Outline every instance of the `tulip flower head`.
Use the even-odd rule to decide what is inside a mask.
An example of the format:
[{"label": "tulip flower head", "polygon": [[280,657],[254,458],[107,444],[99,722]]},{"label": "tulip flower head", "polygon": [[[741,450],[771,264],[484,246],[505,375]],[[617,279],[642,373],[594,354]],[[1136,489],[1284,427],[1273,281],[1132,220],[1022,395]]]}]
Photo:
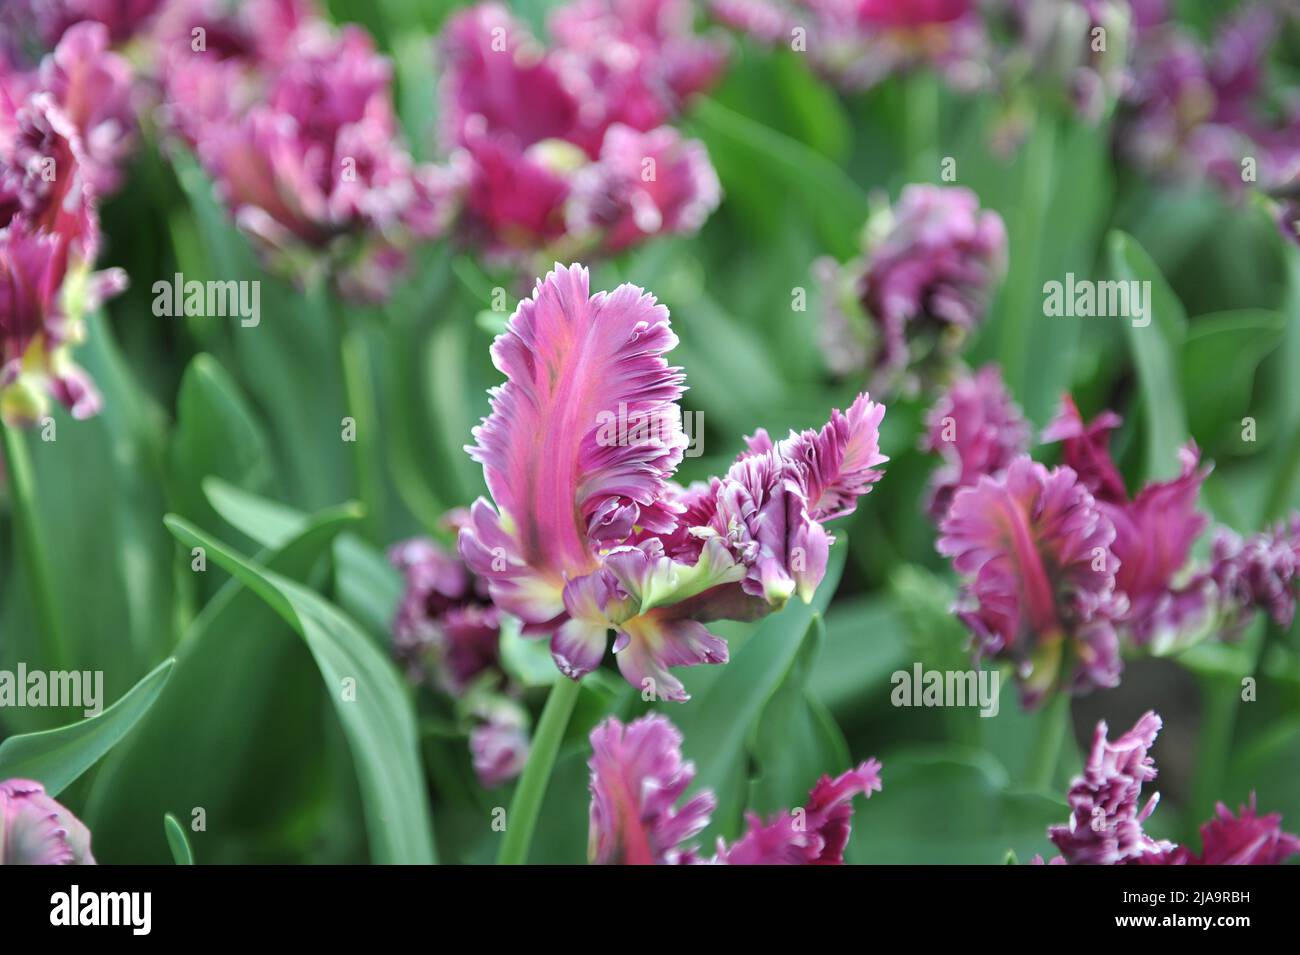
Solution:
[{"label": "tulip flower head", "polygon": [[710,7],[717,19],[766,46],[788,46],[808,56],[816,70],[840,88],[854,92],[872,87],[889,76],[921,68],[937,69],[954,88],[969,89],[987,81],[985,32],[974,0],[712,0]]},{"label": "tulip flower head", "polygon": [[121,44],[148,29],[166,0],[12,0],[17,19],[33,28],[47,48],[52,48],[75,25],[90,23],[101,24],[113,44]]},{"label": "tulip flower head", "polygon": [[1216,530],[1212,551],[1212,563],[1208,575],[1216,586],[1228,636],[1241,633],[1257,610],[1264,610],[1278,627],[1288,629],[1295,615],[1297,589],[1300,589],[1300,514],[1293,514],[1289,521],[1281,522],[1273,528],[1244,539],[1227,527]]},{"label": "tulip flower head", "polygon": [[552,634],[551,652],[560,671],[576,679],[600,665],[612,630],[617,664],[629,682],[663,699],[684,700],[688,695],[669,667],[726,662],[727,645],[703,625],[715,619],[753,619],[781,606],[795,593],[807,601],[825,572],[831,538],[822,523],[848,514],[881,475],[878,433],[884,409],[863,395],[819,431],[806,431],[775,442],[761,430],[725,476],[684,489],[670,481],[686,446],[678,405],[685,376],[663,358],[676,342],[666,307],[632,284],[592,295],[586,268],[557,266],[520,305],[492,347],[492,359],[507,381],[491,391],[491,413],[474,432],[476,444],[466,449],[483,467],[492,502],[477,500],[459,539],[461,553],[472,570],[488,581],[494,604],[521,619],[527,632]]},{"label": "tulip flower head", "polygon": [[50,397],[65,405],[76,419],[97,413],[102,400],[88,375],[72,361],[71,349],[84,338],[84,316],[126,286],[126,276],[120,269],[92,272],[100,241],[93,167],[77,124],[51,91],[13,81],[0,83],[0,419],[11,425],[31,424],[47,414]]},{"label": "tulip flower head", "polygon": [[[1287,13],[1271,4],[1259,3],[1244,6],[1226,19],[1208,47],[1172,23],[1150,33],[1138,46],[1133,81],[1128,89],[1121,131],[1115,140],[1126,154],[1142,167],[1179,180],[1209,180],[1231,196],[1241,196],[1247,182],[1256,182],[1266,190],[1288,185],[1300,172],[1300,131],[1294,89],[1265,77],[1269,49],[1279,40]],[[1252,176],[1243,176],[1243,162],[1249,160]]]},{"label": "tulip flower head", "polygon": [[[502,616],[490,598],[486,581],[472,573],[459,557],[429,538],[415,538],[394,544],[387,552],[391,563],[403,573],[405,588],[392,625],[393,656],[414,684],[435,687],[449,695],[468,730],[472,764],[482,785],[490,788],[511,780],[521,772],[529,750],[528,716],[516,700],[520,693],[501,663]],[[466,519],[464,510],[454,510],[442,522],[453,531]]]},{"label": "tulip flower head", "polygon": [[447,224],[458,182],[452,171],[414,161],[400,141],[390,93],[391,67],[362,28],[350,25],[336,29],[315,15],[311,6],[256,0],[237,12],[214,14],[201,4],[164,20],[163,59],[164,117],[193,148],[241,228],[251,236],[269,263],[301,280],[324,268],[345,298],[368,301],[385,299],[405,261],[405,249],[414,239],[436,237]]},{"label": "tulip flower head", "polygon": [[1064,685],[1082,692],[1097,686],[1115,686],[1120,672],[1119,648],[1113,620],[1122,603],[1114,588],[1119,564],[1111,550],[1116,530],[1071,468],[1050,469],[1021,455],[999,475],[981,477],[975,485],[958,490],[940,527],[939,552],[951,558],[964,583],[958,603],[958,615],[975,636],[978,654],[1011,660],[1015,666],[1025,706],[1034,706],[1048,693]]},{"label": "tulip flower head", "polygon": [[717,800],[708,789],[680,803],[695,776],[694,764],[681,760],[681,733],[662,715],[647,715],[625,726],[613,716],[607,719],[591,733],[590,786],[591,794],[589,860],[597,864],[841,865],[851,830],[852,798],[860,793],[868,797],[881,788],[879,762],[872,759],[834,779],[825,775],[815,784],[805,807],[784,811],[766,821],[751,814],[745,834],[730,846],[720,838],[715,856],[704,859],[689,841],[707,826]]},{"label": "tulip flower head", "polygon": [[87,828],[63,806],[48,795],[41,783],[19,779],[10,779],[0,783],[0,865],[95,865],[90,849],[91,835]]},{"label": "tulip flower head", "polygon": [[1047,834],[1062,853],[1050,864],[1093,865],[1275,865],[1300,852],[1300,838],[1282,830],[1280,814],[1258,816],[1254,794],[1235,816],[1224,803],[1218,803],[1214,817],[1201,828],[1203,852],[1198,855],[1186,847],[1148,837],[1142,826],[1158,805],[1158,793],[1140,807],[1143,785],[1156,777],[1156,768],[1149,752],[1162,726],[1162,719],[1152,711],[1142,715],[1132,729],[1113,743],[1108,739],[1105,721],[1098,723],[1083,774],[1072,783],[1068,798],[1072,813],[1068,824],[1051,826]]},{"label": "tulip flower head", "polygon": [[[870,375],[873,390],[916,389],[919,378],[941,377],[942,364],[953,358],[966,338],[983,322],[994,284],[1006,266],[1006,231],[998,213],[980,209],[977,195],[962,187],[906,185],[895,207],[878,209],[867,224],[864,257],[837,268],[825,262],[819,268],[825,285],[823,341],[828,360],[836,372],[865,371]],[[860,356],[863,367],[852,369],[844,366],[844,355]]]},{"label": "tulip flower head", "polygon": [[947,512],[954,494],[961,488],[973,485],[982,475],[994,475],[1004,470],[1015,458],[1028,451],[1030,432],[1022,413],[1007,391],[998,365],[990,364],[974,373],[960,373],[931,409],[926,418],[927,431],[921,442],[922,450],[939,453],[945,462],[931,477],[927,511],[933,519],[940,520]]},{"label": "tulip flower head", "polygon": [[442,84],[444,144],[467,181],[460,231],[464,238],[497,259],[525,263],[537,254],[612,254],[655,235],[694,233],[720,201],[720,186],[702,143],[683,139],[669,124],[687,97],[714,83],[725,60],[725,48],[691,30],[691,4],[680,0],[580,0],[555,10],[549,25],[553,43],[544,47],[500,4],[484,3],[459,12],[448,23],[440,46],[448,66]]}]

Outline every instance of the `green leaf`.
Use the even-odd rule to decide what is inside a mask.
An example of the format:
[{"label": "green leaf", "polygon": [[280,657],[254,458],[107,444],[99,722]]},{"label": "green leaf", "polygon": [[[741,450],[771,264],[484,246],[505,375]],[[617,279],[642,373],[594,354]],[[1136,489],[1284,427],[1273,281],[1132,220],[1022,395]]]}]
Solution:
[{"label": "green leaf", "polygon": [[[89,420],[75,421],[60,407],[51,410],[56,440],[42,440],[44,429],[18,434],[30,453],[32,494],[25,502],[27,523],[39,539],[52,580],[65,657],[59,663],[41,643],[30,616],[31,584],[22,573],[4,573],[0,610],[0,667],[12,669],[18,660],[46,668],[103,671],[106,699],[121,696],[171,651],[175,640],[173,609],[177,590],[173,572],[175,546],[160,524],[166,509],[163,455],[167,424],[161,411],[144,390],[118,348],[112,327],[98,312],[87,317],[86,341],[77,348],[77,358],[105,397],[102,412]],[[6,710],[4,720],[11,730],[47,729],[58,716],[52,709]]]},{"label": "green leaf", "polygon": [[[855,253],[857,236],[868,213],[867,197],[837,163],[804,144],[728,108],[703,95],[694,101],[688,124],[705,143],[723,181],[737,184],[748,183],[751,190],[769,199],[775,191],[799,197],[807,213],[813,217],[826,244],[836,256],[846,259]],[[757,204],[752,196],[750,206]]]},{"label": "green leaf", "polygon": [[366,628],[382,647],[387,645],[395,612],[402,595],[404,586],[401,575],[382,553],[354,534],[344,534],[337,539],[334,546],[336,589],[337,598],[341,608]]},{"label": "green leaf", "polygon": [[813,696],[835,711],[855,709],[875,690],[889,683],[890,675],[912,659],[908,652],[908,639],[900,616],[891,600],[874,595],[834,601],[829,607],[825,620],[825,644],[814,665],[809,686]]},{"label": "green leaf", "polygon": [[164,817],[164,827],[166,839],[176,865],[194,865],[194,855],[184,829],[173,814],[167,813]]},{"label": "green leaf", "polygon": [[1282,814],[1288,831],[1295,831],[1294,819],[1300,818],[1300,775],[1295,772],[1300,756],[1300,716],[1281,720],[1243,746],[1238,745],[1230,766],[1224,777],[1227,790],[1213,793],[1210,798],[1227,803],[1235,810],[1238,805],[1247,801],[1252,792],[1256,795],[1260,814],[1278,812]]},{"label": "green leaf", "polygon": [[[311,522],[310,516],[294,508],[243,490],[217,478],[209,478],[202,482],[203,491],[214,510],[229,524],[264,548],[280,549],[300,534]],[[359,519],[363,511],[358,505],[350,505],[354,519]]]},{"label": "green leaf", "polygon": [[0,777],[28,778],[41,783],[50,795],[55,797],[113,748],[135,725],[153,704],[170,676],[175,660],[168,659],[155,668],[122,698],[98,715],[63,727],[42,732],[13,736],[0,743]]},{"label": "green leaf", "polygon": [[[222,839],[211,845],[209,863],[355,861],[365,850],[361,826],[351,827],[338,814],[352,811],[354,785],[343,774],[350,772],[342,732],[327,724],[323,733],[320,715],[326,705],[320,676],[304,641],[240,580],[228,579],[188,627],[177,651],[177,666],[160,699],[131,736],[111,754],[96,776],[84,816],[104,857],[161,863],[166,857],[154,853],[157,818],[177,807],[204,807],[209,830],[222,832]],[[354,508],[342,507],[316,513],[300,535],[277,551],[260,553],[258,561],[282,575],[301,580],[316,579],[336,535],[355,522]],[[344,763],[331,779],[332,761]]]},{"label": "green leaf", "polygon": [[803,804],[812,786],[824,772],[836,773],[849,768],[850,757],[844,737],[823,706],[810,696],[808,690],[809,677],[824,640],[825,628],[820,615],[814,615],[788,673],[764,707],[755,728],[750,750],[757,774],[750,787],[748,808],[766,814]]},{"label": "green leaf", "polygon": [[1063,802],[1010,788],[1005,770],[994,759],[981,752],[960,747],[920,747],[884,755],[882,759],[882,790],[856,809],[847,860],[858,864],[992,864],[1005,861],[1009,851],[1022,858],[1051,852],[1046,826],[1066,821],[1069,811]]},{"label": "green leaf", "polygon": [[548,687],[557,681],[561,676],[555,665],[546,639],[522,636],[519,619],[507,615],[502,625],[500,639],[500,651],[502,667],[510,677],[524,687]]},{"label": "green leaf", "polygon": [[254,489],[269,488],[273,476],[269,465],[270,453],[265,436],[249,405],[232,378],[212,356],[200,353],[193,358],[183,375],[177,399],[177,426],[170,450],[171,473],[178,507],[195,519],[205,518],[212,513],[202,495],[201,485],[205,478],[218,477],[231,484]]},{"label": "green leaf", "polygon": [[1300,249],[1289,243],[1284,243],[1287,288],[1284,309],[1287,323],[1283,341],[1280,383],[1275,390],[1274,405],[1281,413],[1282,439],[1279,443],[1277,458],[1266,507],[1266,518],[1280,519],[1290,507],[1298,503],[1297,490],[1300,486],[1300,376],[1295,373],[1300,364]]},{"label": "green leaf", "polygon": [[1186,335],[1186,318],[1181,305],[1148,255],[1129,235],[1116,231],[1111,233],[1108,242],[1111,274],[1118,280],[1150,283],[1150,296],[1145,296],[1150,323],[1140,328],[1130,321],[1124,323],[1138,374],[1146,436],[1145,478],[1150,479],[1174,476],[1179,466],[1178,450],[1187,441],[1188,429],[1180,395],[1180,355]]},{"label": "green leaf", "polygon": [[432,828],[419,755],[416,723],[408,689],[389,660],[378,651],[351,619],[312,591],[241,556],[178,517],[168,517],[166,526],[187,546],[206,546],[209,555],[267,602],[304,638],[316,662],[349,742],[361,791],[373,859],[382,863],[426,863],[434,861]]},{"label": "green leaf", "polygon": [[1246,309],[1197,317],[1190,324],[1181,359],[1182,393],[1192,434],[1206,445],[1229,429],[1239,438],[1242,416],[1248,414],[1257,366],[1280,344],[1286,321],[1281,313],[1260,309]]},{"label": "green leaf", "polygon": [[[763,620],[707,687],[686,703],[672,708],[672,716],[684,735],[684,752],[699,768],[695,789],[711,788],[719,800],[705,843],[715,834],[733,838],[740,829],[749,789],[746,771],[753,735],[766,706],[792,672],[816,615],[823,612],[835,589],[843,569],[846,547],[838,541],[833,550],[827,573],[811,604],[792,601],[781,611]],[[689,690],[703,682],[697,677],[686,681]]]}]

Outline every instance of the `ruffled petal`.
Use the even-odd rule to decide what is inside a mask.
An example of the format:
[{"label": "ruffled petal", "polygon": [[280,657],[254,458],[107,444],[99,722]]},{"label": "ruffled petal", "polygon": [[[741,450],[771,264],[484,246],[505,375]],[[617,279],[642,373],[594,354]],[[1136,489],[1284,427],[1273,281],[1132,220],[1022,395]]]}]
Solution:
[{"label": "ruffled petal", "polygon": [[1161,718],[1153,712],[1146,712],[1131,729],[1112,744],[1107,738],[1107,727],[1104,721],[1097,724],[1091,750],[1082,775],[1072,785],[1068,798],[1072,813],[1068,824],[1049,827],[1048,834],[1069,864],[1094,864],[1109,865],[1138,861],[1140,857],[1168,852],[1174,848],[1170,842],[1153,840],[1143,832],[1142,824],[1155,808],[1159,798],[1157,793],[1143,806],[1138,806],[1143,785],[1156,777],[1155,765],[1148,752],[1162,726]]},{"label": "ruffled petal", "polygon": [[675,805],[695,777],[694,765],[681,759],[681,733],[663,716],[649,715],[624,725],[614,717],[608,718],[591,732],[590,789],[592,796],[590,812],[589,861],[598,864],[677,864],[695,861],[693,848],[683,845],[705,827],[717,802],[711,792],[704,791],[680,806]]},{"label": "ruffled petal", "polygon": [[91,837],[88,829],[64,807],[48,795],[40,783],[19,779],[11,779],[0,783],[0,864],[17,865],[94,865],[95,861],[90,850]]},{"label": "ruffled petal", "polygon": [[629,619],[621,625],[614,649],[620,670],[629,683],[652,693],[655,699],[683,702],[690,698],[682,683],[668,671],[668,667],[726,663],[729,657],[727,643],[712,633],[702,624],[694,620],[670,617],[659,611]]},{"label": "ruffled petal", "polygon": [[843,855],[851,832],[852,800],[856,794],[870,795],[881,790],[880,763],[873,758],[835,778],[823,775],[810,793],[808,802],[801,810],[779,812],[771,821],[764,823],[757,815],[749,814],[747,832],[730,848],[720,841],[716,862],[731,865],[838,865],[843,863]]},{"label": "ruffled petal", "polygon": [[997,477],[983,476],[976,485],[959,490],[943,523],[937,548],[966,580],[957,613],[977,637],[980,652],[1015,661],[1026,705],[1032,705],[1057,684],[1067,644],[1076,669],[1065,681],[1082,690],[1095,685],[1112,685],[1118,680],[1119,654],[1111,621],[1123,608],[1113,588],[1118,561],[1110,549],[1116,530],[1069,468],[1048,469],[1023,455]]},{"label": "ruffled petal", "polygon": [[636,413],[657,421],[670,420],[669,410],[682,392],[682,375],[661,357],[678,341],[669,327],[667,310],[639,288],[625,284],[613,292],[590,295],[588,270],[577,266],[558,267],[540,282],[532,298],[521,303],[492,350],[494,362],[508,380],[492,392],[492,412],[474,432],[477,444],[466,450],[484,466],[486,480],[501,517],[488,516],[486,502],[476,508],[474,527],[461,531],[462,547],[472,567],[504,547],[512,587],[502,589],[489,573],[497,601],[533,623],[546,619],[533,608],[511,605],[520,588],[535,597],[549,593],[557,610],[565,580],[591,573],[600,563],[592,539],[593,524],[608,516],[608,502],[648,509],[664,494],[665,482],[681,459],[686,440],[680,429],[660,429],[643,442],[604,441],[609,419]]}]

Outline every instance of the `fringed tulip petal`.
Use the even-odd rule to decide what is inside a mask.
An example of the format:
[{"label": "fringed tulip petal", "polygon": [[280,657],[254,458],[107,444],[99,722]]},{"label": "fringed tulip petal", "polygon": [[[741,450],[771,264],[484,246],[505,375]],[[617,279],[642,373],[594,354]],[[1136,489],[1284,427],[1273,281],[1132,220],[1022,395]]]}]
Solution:
[{"label": "fringed tulip petal", "polygon": [[[1116,684],[1119,672],[1118,646],[1111,622],[1122,608],[1113,591],[1118,563],[1110,548],[1116,534],[1113,526],[1070,468],[1048,469],[1024,456],[1013,461],[1001,476],[980,478],[976,485],[958,491],[940,527],[939,552],[952,558],[955,569],[966,579],[958,614],[975,634],[982,654],[1014,660],[1026,705],[1032,705],[1063,680],[1080,690]],[[1073,666],[1073,674],[1061,673],[1063,664]]]},{"label": "fringed tulip petal", "polygon": [[[492,527],[488,541],[475,536],[481,523],[491,524],[480,506],[473,527],[461,532],[471,565],[498,542],[509,542],[511,556],[537,584],[533,592],[552,591],[557,607],[566,580],[593,572],[599,563],[591,538],[592,518],[610,502],[646,509],[656,504],[686,445],[680,427],[648,437],[644,443],[603,441],[602,426],[612,416],[638,414],[657,421],[669,416],[682,390],[682,376],[661,357],[676,344],[666,309],[642,291],[626,284],[613,292],[590,295],[588,271],[580,266],[558,267],[539,283],[532,299],[523,301],[492,349],[494,363],[508,380],[492,392],[492,414],[473,432],[478,443],[468,450],[484,467],[488,487],[505,521]],[[536,624],[545,620],[513,598],[522,585],[517,576],[506,589],[491,575],[497,602]]]},{"label": "fringed tulip petal", "polygon": [[598,864],[680,864],[694,861],[694,849],[683,845],[706,826],[716,802],[711,792],[702,792],[678,807],[677,803],[695,776],[694,765],[681,759],[681,735],[666,718],[651,714],[625,726],[612,716],[591,731],[592,756],[589,761],[591,794],[589,860]]},{"label": "fringed tulip petal", "polygon": [[95,861],[90,850],[91,837],[87,828],[64,807],[48,795],[40,783],[19,779],[11,779],[0,783],[0,865],[94,865]]},{"label": "fringed tulip petal", "polygon": [[1148,712],[1126,733],[1113,743],[1108,740],[1105,721],[1098,724],[1083,774],[1072,785],[1068,799],[1072,812],[1068,825],[1049,827],[1049,836],[1069,864],[1089,864],[1110,865],[1134,862],[1145,856],[1158,856],[1175,848],[1171,843],[1153,840],[1143,832],[1142,824],[1154,809],[1159,797],[1155,794],[1143,807],[1139,806],[1142,786],[1156,777],[1156,768],[1148,752],[1162,726],[1162,720],[1153,712]]},{"label": "fringed tulip petal", "polygon": [[880,763],[873,758],[833,779],[824,775],[811,791],[808,802],[802,809],[780,813],[767,823],[752,814],[748,819],[748,831],[730,848],[720,843],[717,863],[732,865],[841,865],[851,831],[852,799],[857,794],[868,796],[881,790]]},{"label": "fringed tulip petal", "polygon": [[945,464],[932,475],[929,486],[927,511],[936,522],[946,514],[957,491],[976,483],[981,476],[999,474],[1017,457],[1028,452],[1030,434],[1027,422],[1006,389],[998,366],[991,364],[972,374],[960,374],[931,409],[926,418],[927,432],[922,441],[922,449],[941,454]]}]

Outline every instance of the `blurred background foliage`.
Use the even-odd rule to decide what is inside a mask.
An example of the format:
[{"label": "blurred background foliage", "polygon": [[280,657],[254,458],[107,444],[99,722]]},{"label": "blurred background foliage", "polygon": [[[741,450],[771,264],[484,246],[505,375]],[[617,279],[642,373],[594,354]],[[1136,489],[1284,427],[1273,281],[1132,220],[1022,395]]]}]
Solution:
[{"label": "blurred background foliage", "polygon": [[[421,249],[407,282],[385,307],[347,310],[351,338],[341,368],[331,301],[264,275],[195,162],[146,136],[123,191],[104,205],[105,263],[126,268],[133,286],[95,320],[80,358],[105,393],[104,412],[82,423],[57,413],[57,442],[29,441],[38,499],[10,500],[0,519],[0,666],[101,668],[112,702],[170,655],[178,661],[157,701],[134,731],[63,796],[91,827],[100,861],[168,861],[161,817],[205,808],[207,831],[189,834],[200,863],[398,860],[488,862],[497,852],[490,814],[510,793],[480,788],[450,714],[403,688],[387,658],[388,627],[402,587],[382,548],[414,533],[440,534],[438,516],[484,492],[480,471],[462,451],[496,381],[487,346],[531,280],[493,271],[442,242]],[[593,288],[634,281],[668,304],[681,344],[670,357],[687,371],[686,410],[702,412],[704,455],[683,462],[682,481],[723,471],[748,432],[815,426],[863,385],[829,378],[818,348],[816,258],[853,256],[874,193],[895,197],[906,182],[938,181],[942,157],[956,159],[956,177],[1008,223],[1011,265],[967,361],[996,361],[1037,429],[1069,390],[1087,415],[1109,406],[1125,415],[1116,457],[1130,482],[1158,463],[1150,451],[1193,436],[1215,466],[1202,499],[1217,519],[1246,533],[1300,504],[1300,261],[1259,208],[1228,202],[1210,188],[1163,186],[1114,161],[1108,128],[1042,112],[1009,157],[989,145],[1003,104],[950,91],[923,73],[891,78],[865,94],[841,95],[813,75],[801,57],[736,41],[726,81],[687,110],[684,127],[707,145],[725,200],[697,236],[660,241],[593,266]],[[884,762],[884,789],[856,812],[850,862],[990,862],[1049,850],[1043,827],[1065,819],[1064,790],[1097,718],[1123,728],[1149,707],[1166,717],[1155,751],[1165,798],[1152,835],[1188,839],[1217,797],[1236,804],[1256,789],[1261,807],[1300,820],[1300,640],[1256,627],[1240,645],[1203,645],[1177,658],[1130,663],[1121,686],[1074,702],[1071,746],[1046,789],[1026,785],[1026,760],[1040,717],[1023,713],[1007,680],[998,718],[980,720],[974,711],[891,707],[889,674],[903,667],[967,667],[966,634],[948,612],[955,589],[920,502],[934,460],[915,448],[926,400],[894,399],[885,422],[886,477],[837,533],[836,560],[812,607],[794,606],[756,625],[722,624],[733,662],[689,672],[690,703],[664,705],[720,805],[704,841],[739,832],[743,812],[798,804],[816,777],[875,754]],[[453,4],[436,0],[333,0],[332,17],[363,24],[395,62],[399,113],[416,155],[432,148],[438,74],[430,43]],[[588,730],[610,711],[626,718],[650,707],[612,672],[585,681],[531,848],[533,861],[582,862],[586,855]],[[1129,335],[1120,320],[1043,318],[1041,285],[1068,272],[1095,278],[1133,275],[1161,287],[1157,337]],[[263,320],[255,332],[221,319],[155,319],[150,286],[177,271],[189,278],[260,278]],[[341,720],[328,677],[341,652],[393,684],[394,702],[360,728]],[[13,525],[26,505],[57,576],[57,641],[39,625]],[[76,717],[60,710],[0,711],[2,734],[49,729]],[[555,674],[523,643],[510,656],[535,703]],[[400,831],[377,835],[384,792],[428,792],[401,808]],[[190,571],[190,545],[221,540],[230,550],[201,574]],[[1179,3],[1182,19],[1208,28],[1219,3]],[[540,34],[549,2],[529,0],[511,5]],[[344,373],[356,376],[369,407],[344,409]],[[1259,678],[1258,703],[1240,704],[1241,678]],[[338,440],[343,414],[358,418],[358,443]],[[496,286],[508,289],[507,313],[490,311]],[[1255,418],[1259,440],[1242,441],[1242,418]]]}]

